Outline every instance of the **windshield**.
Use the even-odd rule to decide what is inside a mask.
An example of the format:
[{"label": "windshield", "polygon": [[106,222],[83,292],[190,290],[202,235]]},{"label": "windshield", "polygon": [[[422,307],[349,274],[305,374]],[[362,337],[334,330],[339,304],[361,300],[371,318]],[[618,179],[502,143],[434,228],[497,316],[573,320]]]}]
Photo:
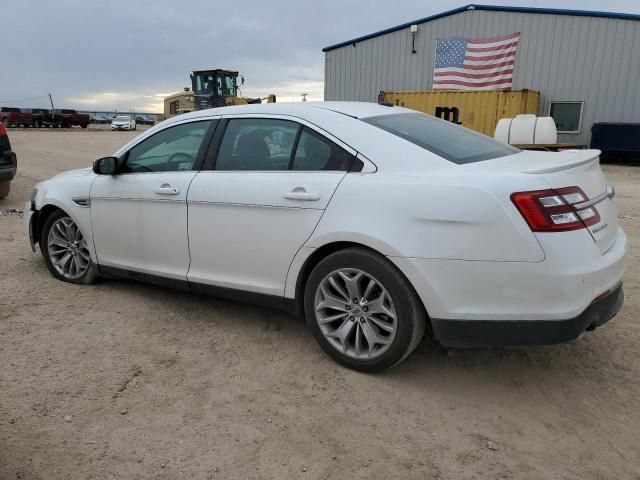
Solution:
[{"label": "windshield", "polygon": [[118,116],[113,120],[118,121],[130,121],[130,118],[126,116]]},{"label": "windshield", "polygon": [[405,114],[395,114],[362,119],[366,122],[402,138],[456,164],[465,164],[498,158],[518,153],[519,149],[499,142],[489,137],[440,119],[420,113],[409,113]]}]

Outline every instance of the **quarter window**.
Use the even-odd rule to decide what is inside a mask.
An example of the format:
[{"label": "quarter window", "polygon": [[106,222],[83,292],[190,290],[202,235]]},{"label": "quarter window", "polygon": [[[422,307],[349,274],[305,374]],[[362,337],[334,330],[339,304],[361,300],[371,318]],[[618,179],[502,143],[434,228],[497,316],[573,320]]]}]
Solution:
[{"label": "quarter window", "polygon": [[172,171],[187,171],[192,170],[200,148],[207,131],[214,120],[187,123],[165,129],[146,139],[131,149],[128,154],[122,173],[163,172]]},{"label": "quarter window", "polygon": [[304,127],[298,143],[292,166],[292,170],[297,170],[318,171],[322,170],[343,171],[348,170],[354,157],[349,153],[334,143],[309,129]]},{"label": "quarter window", "polygon": [[581,118],[582,114],[583,102],[575,101],[565,102],[556,101],[550,103],[550,110],[549,115],[553,118],[559,133],[579,133],[581,124]]}]

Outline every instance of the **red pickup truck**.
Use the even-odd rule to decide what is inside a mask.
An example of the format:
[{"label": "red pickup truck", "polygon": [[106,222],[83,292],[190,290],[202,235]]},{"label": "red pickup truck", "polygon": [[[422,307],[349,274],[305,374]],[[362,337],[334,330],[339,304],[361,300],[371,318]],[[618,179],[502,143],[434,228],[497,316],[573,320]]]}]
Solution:
[{"label": "red pickup truck", "polygon": [[13,107],[2,107],[0,110],[0,122],[6,127],[18,126],[22,125],[25,127],[31,126],[32,120],[31,114],[23,112],[21,109]]},{"label": "red pickup truck", "polygon": [[73,126],[80,126],[86,129],[90,122],[90,116],[87,114],[79,114],[76,110],[68,109],[56,109],[51,113],[55,116],[60,119],[59,127],[67,128]]}]

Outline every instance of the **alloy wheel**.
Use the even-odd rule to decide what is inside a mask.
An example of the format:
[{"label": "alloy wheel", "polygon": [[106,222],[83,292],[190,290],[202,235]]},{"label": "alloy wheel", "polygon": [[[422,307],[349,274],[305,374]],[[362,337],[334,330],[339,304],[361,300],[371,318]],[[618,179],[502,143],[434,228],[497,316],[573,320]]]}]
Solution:
[{"label": "alloy wheel", "polygon": [[87,271],[91,263],[89,251],[85,240],[76,224],[68,217],[62,217],[53,223],[49,231],[47,242],[48,255],[55,270],[66,279],[74,280],[83,276]]},{"label": "alloy wheel", "polygon": [[374,277],[359,269],[344,268],[333,271],[321,281],[316,291],[314,306],[316,319],[323,335],[335,349],[351,358],[359,360],[369,360],[383,355],[390,347],[395,337],[397,329],[397,316],[393,301],[384,286]]}]

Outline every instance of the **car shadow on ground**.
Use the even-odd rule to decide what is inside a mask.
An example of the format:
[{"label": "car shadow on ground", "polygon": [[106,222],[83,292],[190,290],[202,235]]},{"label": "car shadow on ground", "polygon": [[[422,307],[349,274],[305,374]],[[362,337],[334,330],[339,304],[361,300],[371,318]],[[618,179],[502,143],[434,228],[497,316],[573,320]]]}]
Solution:
[{"label": "car shadow on ground", "polygon": [[304,319],[279,310],[126,280],[104,279],[97,288],[113,291],[115,295],[132,295],[153,308],[172,312],[166,319],[172,322],[177,318],[186,324],[206,322],[216,324],[217,335],[224,335],[227,328],[230,335],[241,331],[248,336],[269,332],[278,346],[278,355],[296,357],[302,362],[313,363],[314,369],[332,372],[337,368],[344,376],[363,375],[382,380],[426,390],[440,387],[471,393],[491,388],[540,387],[546,377],[562,378],[562,383],[553,383],[563,391],[571,390],[572,384],[583,384],[586,376],[606,377],[604,369],[611,365],[612,337],[606,333],[615,328],[615,321],[583,336],[575,342],[547,346],[446,349],[426,336],[412,355],[395,368],[376,374],[364,374],[352,371],[338,365],[323,352],[307,330]]}]

